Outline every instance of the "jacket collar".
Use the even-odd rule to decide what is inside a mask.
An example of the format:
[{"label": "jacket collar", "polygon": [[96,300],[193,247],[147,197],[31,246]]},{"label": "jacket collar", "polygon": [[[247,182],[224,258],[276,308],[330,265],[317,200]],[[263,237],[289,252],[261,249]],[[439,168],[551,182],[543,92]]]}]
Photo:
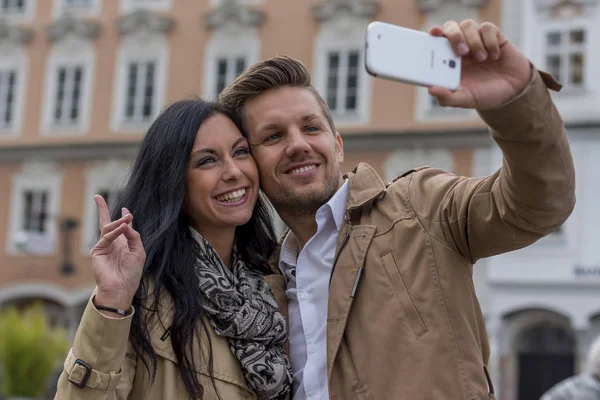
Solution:
[{"label": "jacket collar", "polygon": [[348,197],[346,205],[346,210],[349,211],[356,209],[361,208],[367,204],[371,203],[381,196],[385,192],[386,188],[385,184],[373,167],[361,161],[351,172],[349,172],[343,176],[349,180],[349,188]]},{"label": "jacket collar", "polygon": [[[346,203],[346,212],[354,210],[373,202],[383,194],[386,190],[386,185],[374,168],[363,162],[359,162],[352,171],[345,174],[343,179],[348,179],[348,195]],[[280,238],[276,247],[269,258],[269,264],[274,274],[282,274],[279,268],[279,261],[282,244],[290,229],[286,228]]]}]

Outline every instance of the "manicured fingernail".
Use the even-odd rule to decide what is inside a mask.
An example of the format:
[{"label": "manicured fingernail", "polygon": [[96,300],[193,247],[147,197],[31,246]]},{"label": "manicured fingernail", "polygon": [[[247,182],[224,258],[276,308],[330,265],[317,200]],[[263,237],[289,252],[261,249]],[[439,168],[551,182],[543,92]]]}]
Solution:
[{"label": "manicured fingernail", "polygon": [[486,52],[482,50],[477,50],[475,54],[475,59],[480,62],[485,60],[487,58],[487,54]]},{"label": "manicured fingernail", "polygon": [[127,216],[125,215],[129,214],[129,210],[128,212],[127,208],[122,208],[122,217]]},{"label": "manicured fingernail", "polygon": [[469,50],[468,46],[464,43],[460,42],[457,47],[459,56],[463,56],[466,55],[469,51]]}]

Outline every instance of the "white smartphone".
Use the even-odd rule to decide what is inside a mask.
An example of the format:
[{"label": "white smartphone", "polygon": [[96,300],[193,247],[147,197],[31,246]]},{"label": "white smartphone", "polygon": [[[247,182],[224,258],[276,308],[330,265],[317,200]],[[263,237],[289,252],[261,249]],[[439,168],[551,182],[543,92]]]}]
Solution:
[{"label": "white smartphone", "polygon": [[424,32],[386,23],[376,21],[369,24],[366,32],[365,67],[368,73],[374,76],[426,87],[437,86],[445,87],[451,90],[457,90],[459,86],[461,77],[461,59],[454,51],[450,44],[449,40],[443,37],[436,37]]}]

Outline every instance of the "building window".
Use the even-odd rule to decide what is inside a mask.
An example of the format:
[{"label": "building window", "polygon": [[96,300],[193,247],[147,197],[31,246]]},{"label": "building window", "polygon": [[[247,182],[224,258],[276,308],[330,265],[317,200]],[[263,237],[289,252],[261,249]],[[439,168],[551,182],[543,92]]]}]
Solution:
[{"label": "building window", "polygon": [[349,51],[329,51],[327,61],[327,89],[326,93],[328,105],[332,111],[337,114],[351,113],[356,111],[357,107],[357,99],[359,80],[359,73],[358,68],[360,64],[360,54],[358,50],[353,50]]},{"label": "building window", "polygon": [[546,69],[560,81],[565,83],[565,87],[578,88],[585,86],[585,68],[586,56],[585,52],[587,37],[586,30],[579,28],[563,30],[553,29],[546,32],[545,40],[546,56],[545,60],[546,64]]},{"label": "building window", "polygon": [[0,17],[4,17],[13,22],[19,22],[28,21],[33,18],[33,13],[35,4],[35,0],[0,0]]},{"label": "building window", "polygon": [[4,70],[0,70],[0,131],[12,130],[15,118],[15,100],[16,94],[17,72],[15,69],[6,69]]},{"label": "building window", "polygon": [[43,234],[47,232],[48,224],[47,225],[48,215],[48,205],[49,192],[46,190],[25,190],[22,194],[22,200],[24,204],[23,225],[20,227],[22,231],[29,233],[31,232]]},{"label": "building window", "polygon": [[368,75],[364,67],[364,32],[367,27],[369,20],[361,16],[339,14],[321,22],[319,31],[315,39],[314,50],[315,86],[323,95],[330,108],[336,127],[363,125],[368,123],[370,118],[371,88],[372,79]]},{"label": "building window", "polygon": [[168,49],[165,37],[161,34],[148,33],[148,35],[135,33],[125,37],[116,60],[117,68],[114,90],[112,130],[116,132],[140,132],[146,130],[149,124],[158,114],[163,102],[166,86],[166,73],[168,58]]},{"label": "building window", "polygon": [[125,99],[124,122],[128,123],[133,122],[133,123],[146,122],[150,120],[154,113],[153,104],[155,93],[156,81],[155,83],[156,76],[155,72],[156,66],[156,61],[137,61],[128,63],[127,72],[127,81],[125,89],[126,90]]},{"label": "building window", "polygon": [[25,50],[21,45],[7,44],[2,47],[2,55],[0,58],[0,137],[3,138],[13,137],[19,134],[21,129],[24,104],[25,81],[27,77],[28,60]]},{"label": "building window", "polygon": [[242,56],[237,57],[224,57],[217,59],[217,74],[215,92],[217,95],[239,75],[246,69],[246,58]]},{"label": "building window", "polygon": [[4,14],[24,14],[26,10],[26,0],[0,0],[0,11]]},{"label": "building window", "polygon": [[67,66],[59,67],[56,72],[56,91],[54,101],[54,112],[53,121],[54,125],[71,125],[77,123],[80,116],[81,100],[82,82],[84,71],[83,65],[69,67]]},{"label": "building window", "polygon": [[93,44],[84,39],[69,37],[55,43],[51,50],[47,64],[44,106],[44,117],[41,123],[41,131],[45,134],[51,135],[70,134],[86,134],[89,130],[91,121],[94,67],[95,61],[95,52]]},{"label": "building window", "polygon": [[54,253],[56,236],[58,211],[60,200],[60,191],[62,183],[62,175],[56,171],[55,165],[51,163],[29,163],[23,165],[22,171],[13,177],[12,196],[12,204],[10,212],[11,224],[11,229],[8,236],[8,250],[10,254],[25,254],[46,255]]},{"label": "building window", "polygon": [[232,82],[251,65],[258,61],[260,52],[260,41],[257,33],[256,28],[250,26],[238,27],[235,23],[226,24],[212,31],[211,37],[208,42],[205,49],[204,87],[203,91],[206,98],[214,100],[217,99],[222,90]]}]

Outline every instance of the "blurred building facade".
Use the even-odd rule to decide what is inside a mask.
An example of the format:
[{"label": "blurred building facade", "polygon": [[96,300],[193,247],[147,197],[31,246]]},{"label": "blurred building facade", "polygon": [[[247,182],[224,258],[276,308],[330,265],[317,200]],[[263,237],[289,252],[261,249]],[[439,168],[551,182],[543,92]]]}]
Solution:
[{"label": "blurred building facade", "polygon": [[[600,4],[597,0],[563,1],[539,0],[108,0],[0,0],[0,253],[0,306],[43,300],[53,323],[65,326],[73,334],[93,287],[89,251],[99,236],[93,194],[101,194],[109,200],[124,182],[145,129],[161,109],[173,101],[196,94],[213,99],[238,74],[256,61],[283,53],[305,62],[333,111],[336,125],[343,137],[346,155],[344,167],[348,171],[361,160],[372,164],[387,181],[415,166],[428,164],[462,175],[486,175],[501,166],[501,155],[475,111],[439,107],[423,88],[370,78],[364,70],[364,32],[369,21],[380,20],[422,30],[450,19],[489,20],[501,26],[507,36],[538,66],[557,75],[566,87],[554,97],[565,119],[576,159],[578,204],[575,212],[560,230],[530,248],[479,262],[474,268],[475,284],[487,319],[493,353],[491,368],[497,394],[504,400],[528,399],[561,376],[579,371],[591,336],[600,332],[600,258],[594,244],[600,236],[600,212],[595,206],[600,160],[600,80],[592,71],[600,71],[600,52],[590,46],[600,38]],[[561,366],[553,376],[548,363]]]}]

